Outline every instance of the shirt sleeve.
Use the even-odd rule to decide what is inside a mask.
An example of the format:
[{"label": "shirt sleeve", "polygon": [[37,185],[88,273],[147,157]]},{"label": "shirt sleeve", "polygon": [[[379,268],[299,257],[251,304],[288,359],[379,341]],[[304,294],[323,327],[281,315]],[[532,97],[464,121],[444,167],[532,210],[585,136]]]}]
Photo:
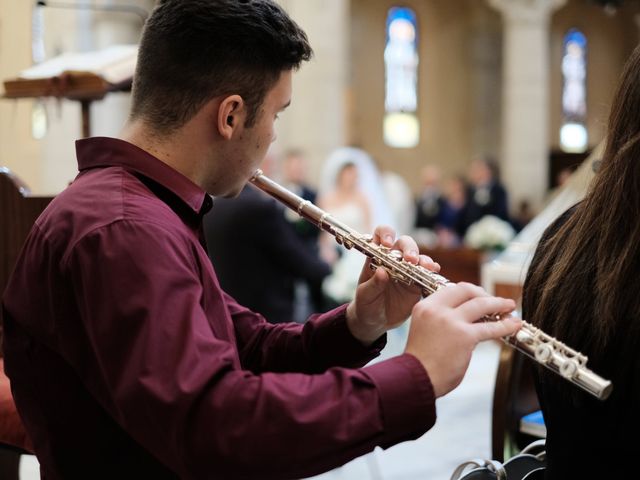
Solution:
[{"label": "shirt sleeve", "polygon": [[346,322],[346,304],[326,313],[313,315],[304,325],[294,323],[270,324],[263,317],[240,305],[227,295],[227,305],[232,315],[241,359],[243,367],[255,373],[268,371],[276,372],[320,373],[331,367],[338,366],[353,368],[360,367],[377,357],[386,344],[386,334],[367,348],[351,334]]},{"label": "shirt sleeve", "polygon": [[[253,372],[240,367],[236,346],[217,337],[200,304],[203,290],[189,242],[158,226],[122,221],[91,233],[73,248],[66,267],[73,282],[82,325],[77,337],[87,339],[62,352],[88,389],[111,417],[143,447],[182,478],[299,478],[323,472],[380,446],[386,447],[421,435],[435,423],[434,393],[427,374],[415,357],[404,355],[361,369],[332,368],[317,374]],[[315,343],[326,345],[321,336],[341,327],[339,313],[315,321],[310,328],[316,328]]]}]

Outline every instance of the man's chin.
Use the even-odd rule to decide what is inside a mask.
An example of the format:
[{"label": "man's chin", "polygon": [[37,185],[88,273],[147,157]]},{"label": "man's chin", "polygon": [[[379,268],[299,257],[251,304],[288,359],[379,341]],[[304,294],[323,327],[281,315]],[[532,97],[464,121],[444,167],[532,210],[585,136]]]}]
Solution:
[{"label": "man's chin", "polygon": [[219,196],[225,198],[235,198],[239,196],[242,191],[248,183],[247,181],[246,183],[232,189],[227,193]]}]

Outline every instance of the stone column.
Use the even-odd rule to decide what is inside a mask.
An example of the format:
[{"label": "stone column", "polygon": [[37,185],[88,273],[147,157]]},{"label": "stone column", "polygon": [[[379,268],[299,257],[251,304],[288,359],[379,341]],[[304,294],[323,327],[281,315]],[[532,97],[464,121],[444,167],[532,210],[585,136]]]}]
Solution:
[{"label": "stone column", "polygon": [[[138,44],[143,24],[138,16],[130,13],[110,12],[96,10],[49,8],[45,7],[45,44],[49,58],[62,52],[84,52],[98,50],[117,44]],[[48,133],[42,141],[43,148],[42,167],[42,192],[48,194],[58,194],[77,175],[77,166],[74,141],[82,136],[80,103],[72,100],[55,101],[49,99],[47,106],[49,121]],[[104,99],[92,102],[90,107],[91,129],[90,136],[117,136],[127,118],[130,101],[129,93],[118,92],[108,94]],[[124,0],[104,0],[95,4],[99,7],[115,7],[132,3]],[[136,5],[150,11],[153,6],[153,0],[139,0]]]},{"label": "stone column", "polygon": [[[6,166],[25,181],[33,192],[40,192],[42,179],[40,161],[42,147],[38,141],[34,140],[31,134],[31,118],[34,101],[30,99],[10,100],[2,99],[0,103],[0,167]],[[31,38],[32,2],[17,2],[13,0],[0,0],[0,81],[19,76],[20,71],[31,66]],[[4,87],[0,85],[0,91],[4,91]]]},{"label": "stone column", "polygon": [[535,209],[542,205],[547,190],[549,153],[548,129],[549,117],[549,26],[552,13],[566,4],[566,0],[489,0],[490,5],[502,13],[504,24],[503,51],[503,100],[501,166],[503,180],[509,191],[512,209],[522,200],[528,200]]},{"label": "stone column", "polygon": [[277,0],[307,34],[314,52],[313,60],[302,65],[301,69],[294,74],[292,104],[280,118],[276,127],[278,136],[276,151],[282,151],[292,147],[301,148],[307,153],[310,161],[308,176],[310,181],[317,180],[323,163],[332,150],[345,144],[347,136],[347,99],[349,43],[349,0]]}]

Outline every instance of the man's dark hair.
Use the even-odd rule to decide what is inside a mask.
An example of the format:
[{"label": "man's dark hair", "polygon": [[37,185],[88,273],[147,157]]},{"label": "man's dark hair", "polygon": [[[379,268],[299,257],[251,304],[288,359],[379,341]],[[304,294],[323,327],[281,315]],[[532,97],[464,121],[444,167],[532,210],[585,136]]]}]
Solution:
[{"label": "man's dark hair", "polygon": [[157,133],[166,134],[184,125],[208,101],[218,96],[240,94],[248,109],[246,126],[250,127],[254,124],[265,95],[275,84],[283,71],[298,68],[302,62],[311,59],[312,51],[305,33],[287,14],[283,9],[271,0],[161,0],[144,27],[133,85],[131,118],[144,118]]}]

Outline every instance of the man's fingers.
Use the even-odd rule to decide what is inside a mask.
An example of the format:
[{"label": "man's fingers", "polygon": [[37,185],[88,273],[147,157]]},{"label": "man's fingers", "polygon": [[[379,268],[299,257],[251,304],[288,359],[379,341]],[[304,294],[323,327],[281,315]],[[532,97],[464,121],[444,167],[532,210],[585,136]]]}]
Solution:
[{"label": "man's fingers", "polygon": [[393,248],[399,250],[403,253],[403,259],[413,264],[417,264],[419,260],[420,256],[419,251],[417,244],[414,239],[406,235],[401,235],[396,241]]},{"label": "man's fingers", "polygon": [[427,302],[429,300],[440,303],[453,308],[457,307],[474,298],[482,296],[488,296],[485,290],[472,284],[464,282],[461,282],[457,284],[452,284],[444,288],[440,289],[429,297],[428,296]]},{"label": "man's fingers", "polygon": [[468,326],[473,329],[476,338],[478,342],[493,339],[498,339],[502,337],[511,335],[518,331],[522,324],[522,320],[512,317],[507,317],[506,319],[499,321],[479,322]]},{"label": "man's fingers", "polygon": [[431,271],[435,272],[439,272],[441,267],[439,263],[435,262],[432,258],[426,255],[422,254],[419,257],[419,265]]},{"label": "man's fingers", "polygon": [[516,306],[513,300],[489,296],[481,296],[472,299],[464,303],[458,308],[458,312],[460,313],[462,318],[468,322],[473,322],[478,320],[483,316],[495,313],[510,312],[514,310]]},{"label": "man's fingers", "polygon": [[389,274],[382,268],[377,268],[369,278],[358,286],[358,291],[359,299],[366,304],[372,303],[376,299],[383,294],[389,280]]},{"label": "man's fingers", "polygon": [[373,236],[373,242],[379,245],[383,245],[387,247],[392,247],[396,237],[396,233],[394,229],[389,226],[382,225],[375,228]]},{"label": "man's fingers", "polygon": [[440,265],[427,256],[419,253],[418,245],[412,237],[405,235],[401,236],[396,241],[396,233],[394,229],[385,225],[380,225],[374,230],[373,239],[373,243],[402,251],[403,259],[413,264],[419,264],[425,268],[432,271],[440,272]]}]

